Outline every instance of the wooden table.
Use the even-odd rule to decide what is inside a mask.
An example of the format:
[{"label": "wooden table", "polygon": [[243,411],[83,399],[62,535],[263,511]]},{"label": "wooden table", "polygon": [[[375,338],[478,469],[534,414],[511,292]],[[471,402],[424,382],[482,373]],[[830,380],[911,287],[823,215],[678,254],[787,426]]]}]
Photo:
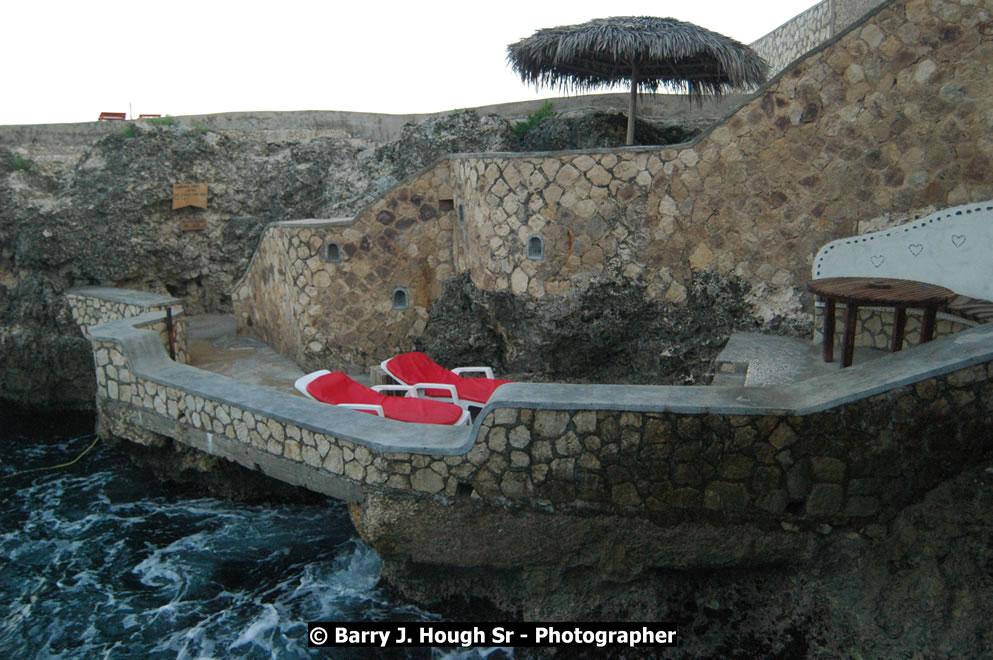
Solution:
[{"label": "wooden table", "polygon": [[920,342],[925,343],[933,338],[938,307],[950,301],[956,294],[947,288],[923,282],[890,278],[841,277],[814,280],[807,282],[807,289],[824,300],[823,359],[827,362],[833,361],[835,320],[835,307],[837,302],[846,303],[845,328],[841,368],[852,365],[858,307],[863,305],[895,307],[894,327],[890,351],[895,352],[901,350],[903,344],[907,307],[924,309]]}]

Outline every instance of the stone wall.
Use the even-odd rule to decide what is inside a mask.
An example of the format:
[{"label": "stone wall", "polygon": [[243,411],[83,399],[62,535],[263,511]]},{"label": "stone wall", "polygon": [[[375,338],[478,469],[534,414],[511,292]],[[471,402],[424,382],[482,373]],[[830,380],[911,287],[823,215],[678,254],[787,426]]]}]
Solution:
[{"label": "stone wall", "polygon": [[[859,307],[856,324],[855,345],[887,350],[892,344],[892,337],[895,316],[893,308],[871,307]],[[957,333],[976,325],[975,322],[953,315],[941,313],[937,317],[934,336],[937,337]],[[904,337],[904,346],[911,346],[919,344],[923,313],[918,309],[908,309]],[[835,329],[835,337],[836,347],[840,347],[844,336],[846,307],[843,303],[836,306]],[[817,303],[814,310],[814,343],[820,343],[823,337],[824,307],[822,303]]]},{"label": "stone wall", "polygon": [[[565,153],[456,155],[416,179],[417,195],[426,200],[452,199],[455,209],[450,251],[427,254],[426,245],[411,246],[395,227],[384,227],[379,218],[407,187],[392,192],[353,222],[349,242],[370,246],[344,258],[350,268],[371,271],[388,267],[405,278],[372,276],[354,281],[348,295],[384,302],[399,281],[420,272],[434,293],[445,271],[468,272],[478,288],[540,299],[583,287],[590,279],[629,277],[645,283],[648,297],[680,304],[694,270],[737,276],[749,284],[757,314],[801,317],[801,304],[811,307],[804,288],[816,250],[829,241],[854,234],[859,221],[889,214],[944,207],[993,198],[990,172],[993,143],[987,137],[983,99],[993,97],[993,43],[988,39],[990,2],[894,0],[780,74],[731,115],[692,143],[662,149],[630,148]],[[392,344],[379,333],[356,345],[343,341],[343,335],[321,331],[307,338],[308,344],[342,347],[336,364],[347,364],[363,353],[376,358],[409,348],[424,318],[411,314],[399,318],[389,310],[363,315],[365,329],[391,328]],[[451,214],[424,221],[444,251]],[[341,316],[334,306],[322,305],[315,318]],[[528,251],[529,244],[541,248],[541,259]],[[279,333],[255,326],[266,338]],[[432,269],[432,257],[445,268]]]},{"label": "stone wall", "polygon": [[[677,301],[691,269],[738,273],[757,286],[803,288],[814,252],[828,240],[853,233],[857,219],[934,204],[945,206],[984,199],[993,189],[987,174],[993,145],[986,139],[978,100],[993,95],[988,72],[992,44],[984,36],[980,8],[948,1],[934,14],[924,2],[893,2],[835,42],[801,60],[710,132],[683,148],[533,156],[482,156],[453,159],[453,188],[466,209],[466,234],[477,251],[466,265],[481,288],[498,287],[516,276],[517,290],[542,295],[530,280],[535,276],[548,294],[563,290],[584,273],[610,270],[645,275],[656,294]],[[532,263],[521,239],[533,233],[544,234],[546,262]]]},{"label": "stone wall", "polygon": [[823,0],[785,23],[750,45],[770,64],[770,76],[775,75],[796,59],[826,41],[835,34],[833,22],[833,0]]},{"label": "stone wall", "polygon": [[359,499],[367,492],[386,490],[449,498],[467,497],[499,508],[520,507],[541,511],[588,512],[646,516],[661,526],[691,521],[802,524],[815,523],[850,524],[888,516],[989,449],[993,416],[993,328],[984,325],[893,356],[887,361],[862,364],[797,385],[761,389],[513,384],[500,388],[470,428],[404,424],[241,383],[167,360],[159,337],[140,328],[162,321],[162,313],[146,313],[134,318],[90,327],[96,363],[98,406],[108,427],[132,435],[144,428],[255,468],[277,461],[272,470],[286,479],[340,497]]},{"label": "stone wall", "polygon": [[[138,316],[144,313],[169,310],[172,314],[172,346],[178,362],[188,363],[189,359],[186,338],[186,321],[180,299],[173,297],[134,291],[129,291],[105,287],[81,287],[67,291],[65,297],[69,305],[73,319],[78,325],[85,338],[90,339],[89,328],[106,322],[126,319]],[[169,323],[164,319],[144,326],[153,330],[159,335],[163,348],[170,349]],[[102,381],[104,376],[98,368],[97,375],[98,383]]]},{"label": "stone wall", "polygon": [[[354,222],[317,220],[276,223],[268,228],[249,268],[231,296],[240,321],[271,346],[310,369],[334,367],[362,371],[390,356],[382,350],[410,346],[412,338],[423,333],[432,301],[440,294],[444,282],[454,274],[452,235],[454,215],[447,162],[442,162],[396,188],[358,215]],[[393,304],[399,288],[406,300],[406,307]]]},{"label": "stone wall", "polygon": [[781,522],[838,521],[875,517],[886,509],[890,514],[951,475],[950,465],[989,446],[989,416],[993,411],[993,364],[984,364],[916,383],[844,406],[809,415],[765,414],[650,414],[609,410],[494,410],[483,423],[476,444],[463,465],[448,461],[442,472],[432,475],[438,492],[449,473],[470,484],[481,497],[494,501],[524,502],[554,510],[596,509],[620,512],[640,511],[670,520],[702,519],[715,512],[729,513],[739,520],[772,518]]},{"label": "stone wall", "polygon": [[799,57],[824,43],[845,30],[874,8],[882,4],[886,0],[823,0],[750,45],[770,64],[770,75],[775,75]]}]

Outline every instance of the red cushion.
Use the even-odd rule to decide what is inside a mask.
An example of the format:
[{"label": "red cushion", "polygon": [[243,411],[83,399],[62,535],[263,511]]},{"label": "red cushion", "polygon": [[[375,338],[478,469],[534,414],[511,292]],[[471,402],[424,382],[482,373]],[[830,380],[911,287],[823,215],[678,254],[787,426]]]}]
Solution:
[{"label": "red cushion", "polygon": [[451,425],[455,424],[464,415],[461,407],[451,403],[420,398],[384,396],[384,413],[386,417],[399,421]]},{"label": "red cushion", "polygon": [[443,383],[456,385],[460,377],[449,370],[442,367],[435,362],[423,352],[411,352],[398,355],[390,359],[387,364],[391,373],[404,383],[410,385],[421,383]]},{"label": "red cushion", "polygon": [[[341,371],[320,376],[309,383],[306,390],[318,401],[333,404],[369,404],[382,406],[385,417],[399,421],[450,425],[455,424],[461,417],[464,411],[458,406],[450,403],[413,398],[388,396],[358,383]],[[374,414],[373,411],[361,411]]]},{"label": "red cushion", "polygon": [[320,376],[309,383],[306,388],[312,396],[319,401],[335,405],[345,403],[382,405],[381,400],[384,395],[360,384],[343,372],[339,371]]},{"label": "red cushion", "polygon": [[[387,362],[388,370],[403,383],[410,385],[421,383],[441,383],[454,385],[460,399],[486,404],[496,388],[511,381],[498,379],[462,377],[439,365],[423,352],[411,352],[396,356]],[[449,394],[443,390],[429,390],[425,391],[428,396],[443,397]]]},{"label": "red cushion", "polygon": [[465,377],[457,387],[460,398],[486,404],[497,388],[512,381],[500,379],[476,378],[471,378]]}]

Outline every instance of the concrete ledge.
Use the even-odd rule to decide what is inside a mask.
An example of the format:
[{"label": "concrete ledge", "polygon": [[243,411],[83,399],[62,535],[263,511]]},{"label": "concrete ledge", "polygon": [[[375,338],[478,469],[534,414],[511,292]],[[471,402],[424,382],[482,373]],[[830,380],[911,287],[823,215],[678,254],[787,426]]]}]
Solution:
[{"label": "concrete ledge", "polygon": [[737,415],[807,415],[873,396],[882,392],[993,360],[993,327],[983,325],[874,360],[796,383],[761,388],[611,385],[536,384],[514,383],[500,387],[480,414],[477,423],[493,410],[503,408],[526,408],[560,410],[608,410],[701,415],[712,414]]},{"label": "concrete ledge", "polygon": [[860,524],[886,517],[980,453],[993,449],[993,326],[983,325],[919,346],[792,384],[763,387],[687,387],[510,383],[500,388],[470,428],[405,424],[331,406],[174,362],[166,358],[159,334],[163,310],[91,326],[99,408],[107,411],[108,428],[139,443],[147,432],[253,467],[284,481],[355,502],[373,492],[405,492],[452,501],[469,496],[500,508],[512,504],[547,511],[579,511],[658,516],[667,526],[700,519],[761,524]]},{"label": "concrete ledge", "polygon": [[110,287],[90,286],[92,287],[79,287],[67,290],[66,295],[76,295],[90,297],[117,303],[136,305],[144,307],[174,305],[179,305],[183,302],[175,297],[135,290],[128,290]]},{"label": "concrete ledge", "polygon": [[270,224],[277,226],[304,227],[336,226],[354,223],[355,217],[338,217],[336,218],[312,218],[278,221]]},{"label": "concrete ledge", "polygon": [[800,416],[823,411],[903,386],[993,360],[993,326],[984,325],[910,349],[798,383],[761,388],[510,383],[499,388],[470,429],[401,423],[337,408],[259,386],[243,383],[169,360],[156,334],[139,328],[163,319],[163,312],[153,312],[92,327],[92,339],[120,343],[136,375],[156,383],[177,388],[203,398],[228,403],[266,417],[344,439],[380,452],[443,455],[460,455],[471,450],[489,412],[507,408],[546,410],[597,410],[698,415],[779,415]]},{"label": "concrete ledge", "polygon": [[468,451],[473,442],[468,429],[430,425],[415,425],[381,418],[332,406],[260,386],[236,381],[228,377],[174,362],[168,358],[157,335],[140,327],[162,320],[163,312],[149,312],[142,315],[91,327],[91,339],[99,341],[110,341],[120,344],[135,375],[161,385],[173,387],[208,400],[223,402],[282,423],[288,423],[363,445],[383,453],[422,453],[436,455],[457,455]]}]

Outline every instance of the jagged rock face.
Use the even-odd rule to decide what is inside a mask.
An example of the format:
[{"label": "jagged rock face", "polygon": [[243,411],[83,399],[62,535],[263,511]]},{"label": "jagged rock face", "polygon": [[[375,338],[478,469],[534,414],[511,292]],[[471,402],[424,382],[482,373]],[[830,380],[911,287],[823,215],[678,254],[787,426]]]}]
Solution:
[{"label": "jagged rock face", "polygon": [[[626,145],[627,115],[619,112],[597,112],[576,116],[553,116],[545,118],[519,138],[515,151],[539,151],[589,149],[601,147],[613,147]],[[671,125],[663,125],[636,119],[634,145],[661,145],[676,144],[688,141],[700,133],[700,129]]]},{"label": "jagged rock face", "polygon": [[500,151],[507,151],[510,145],[511,133],[509,122],[495,114],[480,116],[474,111],[465,110],[454,112],[446,116],[433,118],[418,124],[408,123],[401,130],[400,136],[392,142],[377,149],[376,158],[399,172],[415,172],[429,165],[434,161],[448,154]]},{"label": "jagged rock face", "polygon": [[[405,126],[396,140],[384,145],[357,138],[320,136],[304,142],[267,142],[253,134],[168,126],[128,124],[76,154],[57,161],[18,162],[13,152],[0,147],[0,365],[0,399],[41,407],[92,408],[94,381],[90,353],[61,296],[73,286],[106,285],[166,293],[182,298],[188,314],[230,311],[230,290],[246,268],[266,224],[287,219],[351,216],[391,187],[447,153],[568,148],[560,134],[585,134],[603,144],[600,136],[616,132],[614,119],[602,112],[602,118],[548,118],[525,144],[518,142],[507,119],[462,111]],[[488,301],[498,307],[489,316],[475,346],[494,345],[490,333],[499,330],[506,345],[509,332],[524,331],[540,309],[505,296]],[[531,363],[554,365],[584,334],[564,327],[567,336],[532,359],[527,352],[505,350],[500,363],[521,371],[531,370]],[[171,209],[172,184],[208,182],[208,209]],[[578,302],[578,297],[543,322],[547,335]],[[625,314],[650,313],[634,297],[617,307]],[[206,231],[180,231],[182,220],[206,219]],[[592,299],[587,300],[588,314],[598,314]],[[602,315],[597,325],[609,325],[608,316]],[[494,323],[509,314],[507,323]]]},{"label": "jagged rock face", "polygon": [[[414,502],[404,498],[373,497],[353,517],[384,560],[383,577],[411,599],[444,610],[453,621],[476,616],[490,621],[513,616],[532,621],[664,621],[676,624],[681,640],[667,657],[910,657],[987,657],[992,642],[989,621],[993,613],[993,472],[988,455],[978,466],[938,486],[886,525],[792,533],[794,544],[804,549],[796,561],[726,568],[714,567],[685,570],[651,569],[643,560],[666,548],[665,534],[657,529],[655,538],[637,546],[644,523],[619,517],[607,522],[577,513],[573,522],[536,513],[478,511],[469,503]],[[727,542],[702,536],[670,540],[690,565],[732,548]],[[487,540],[467,547],[457,535],[438,545],[438,528],[453,518]],[[398,548],[443,548],[447,556],[409,556],[394,552]],[[531,552],[529,560],[513,566],[501,558],[500,547],[512,547],[515,555]],[[494,523],[488,536],[471,526],[480,518]],[[517,649],[525,657],[547,657],[540,650]],[[773,548],[759,533],[753,547]],[[552,538],[559,553],[547,552]],[[571,523],[575,536],[564,533]]]},{"label": "jagged rock face", "polygon": [[[444,365],[489,364],[514,377],[543,380],[667,384],[709,383],[712,362],[732,332],[758,329],[767,325],[752,312],[746,300],[749,284],[733,276],[697,271],[688,287],[686,303],[678,305],[646,299],[644,286],[628,279],[599,279],[560,296],[545,296],[541,301],[504,292],[487,292],[476,288],[466,274],[448,281],[445,292],[432,306],[429,323],[418,346]],[[794,328],[772,323],[775,328],[793,333]]]},{"label": "jagged rock face", "polygon": [[[264,227],[271,222],[298,218],[350,216],[388,187],[448,151],[470,151],[493,147],[510,132],[507,122],[466,112],[407,128],[396,145],[384,147],[359,139],[318,137],[306,142],[268,143],[249,136],[170,126],[146,127],[130,123],[84,150],[71,164],[38,162],[18,166],[11,150],[0,150],[0,398],[34,407],[92,408],[94,379],[89,349],[61,296],[68,287],[90,285],[118,286],[180,296],[188,313],[230,311],[230,291],[247,266]],[[172,184],[208,182],[208,209],[171,209]],[[181,221],[205,218],[207,230],[181,232]]]}]

